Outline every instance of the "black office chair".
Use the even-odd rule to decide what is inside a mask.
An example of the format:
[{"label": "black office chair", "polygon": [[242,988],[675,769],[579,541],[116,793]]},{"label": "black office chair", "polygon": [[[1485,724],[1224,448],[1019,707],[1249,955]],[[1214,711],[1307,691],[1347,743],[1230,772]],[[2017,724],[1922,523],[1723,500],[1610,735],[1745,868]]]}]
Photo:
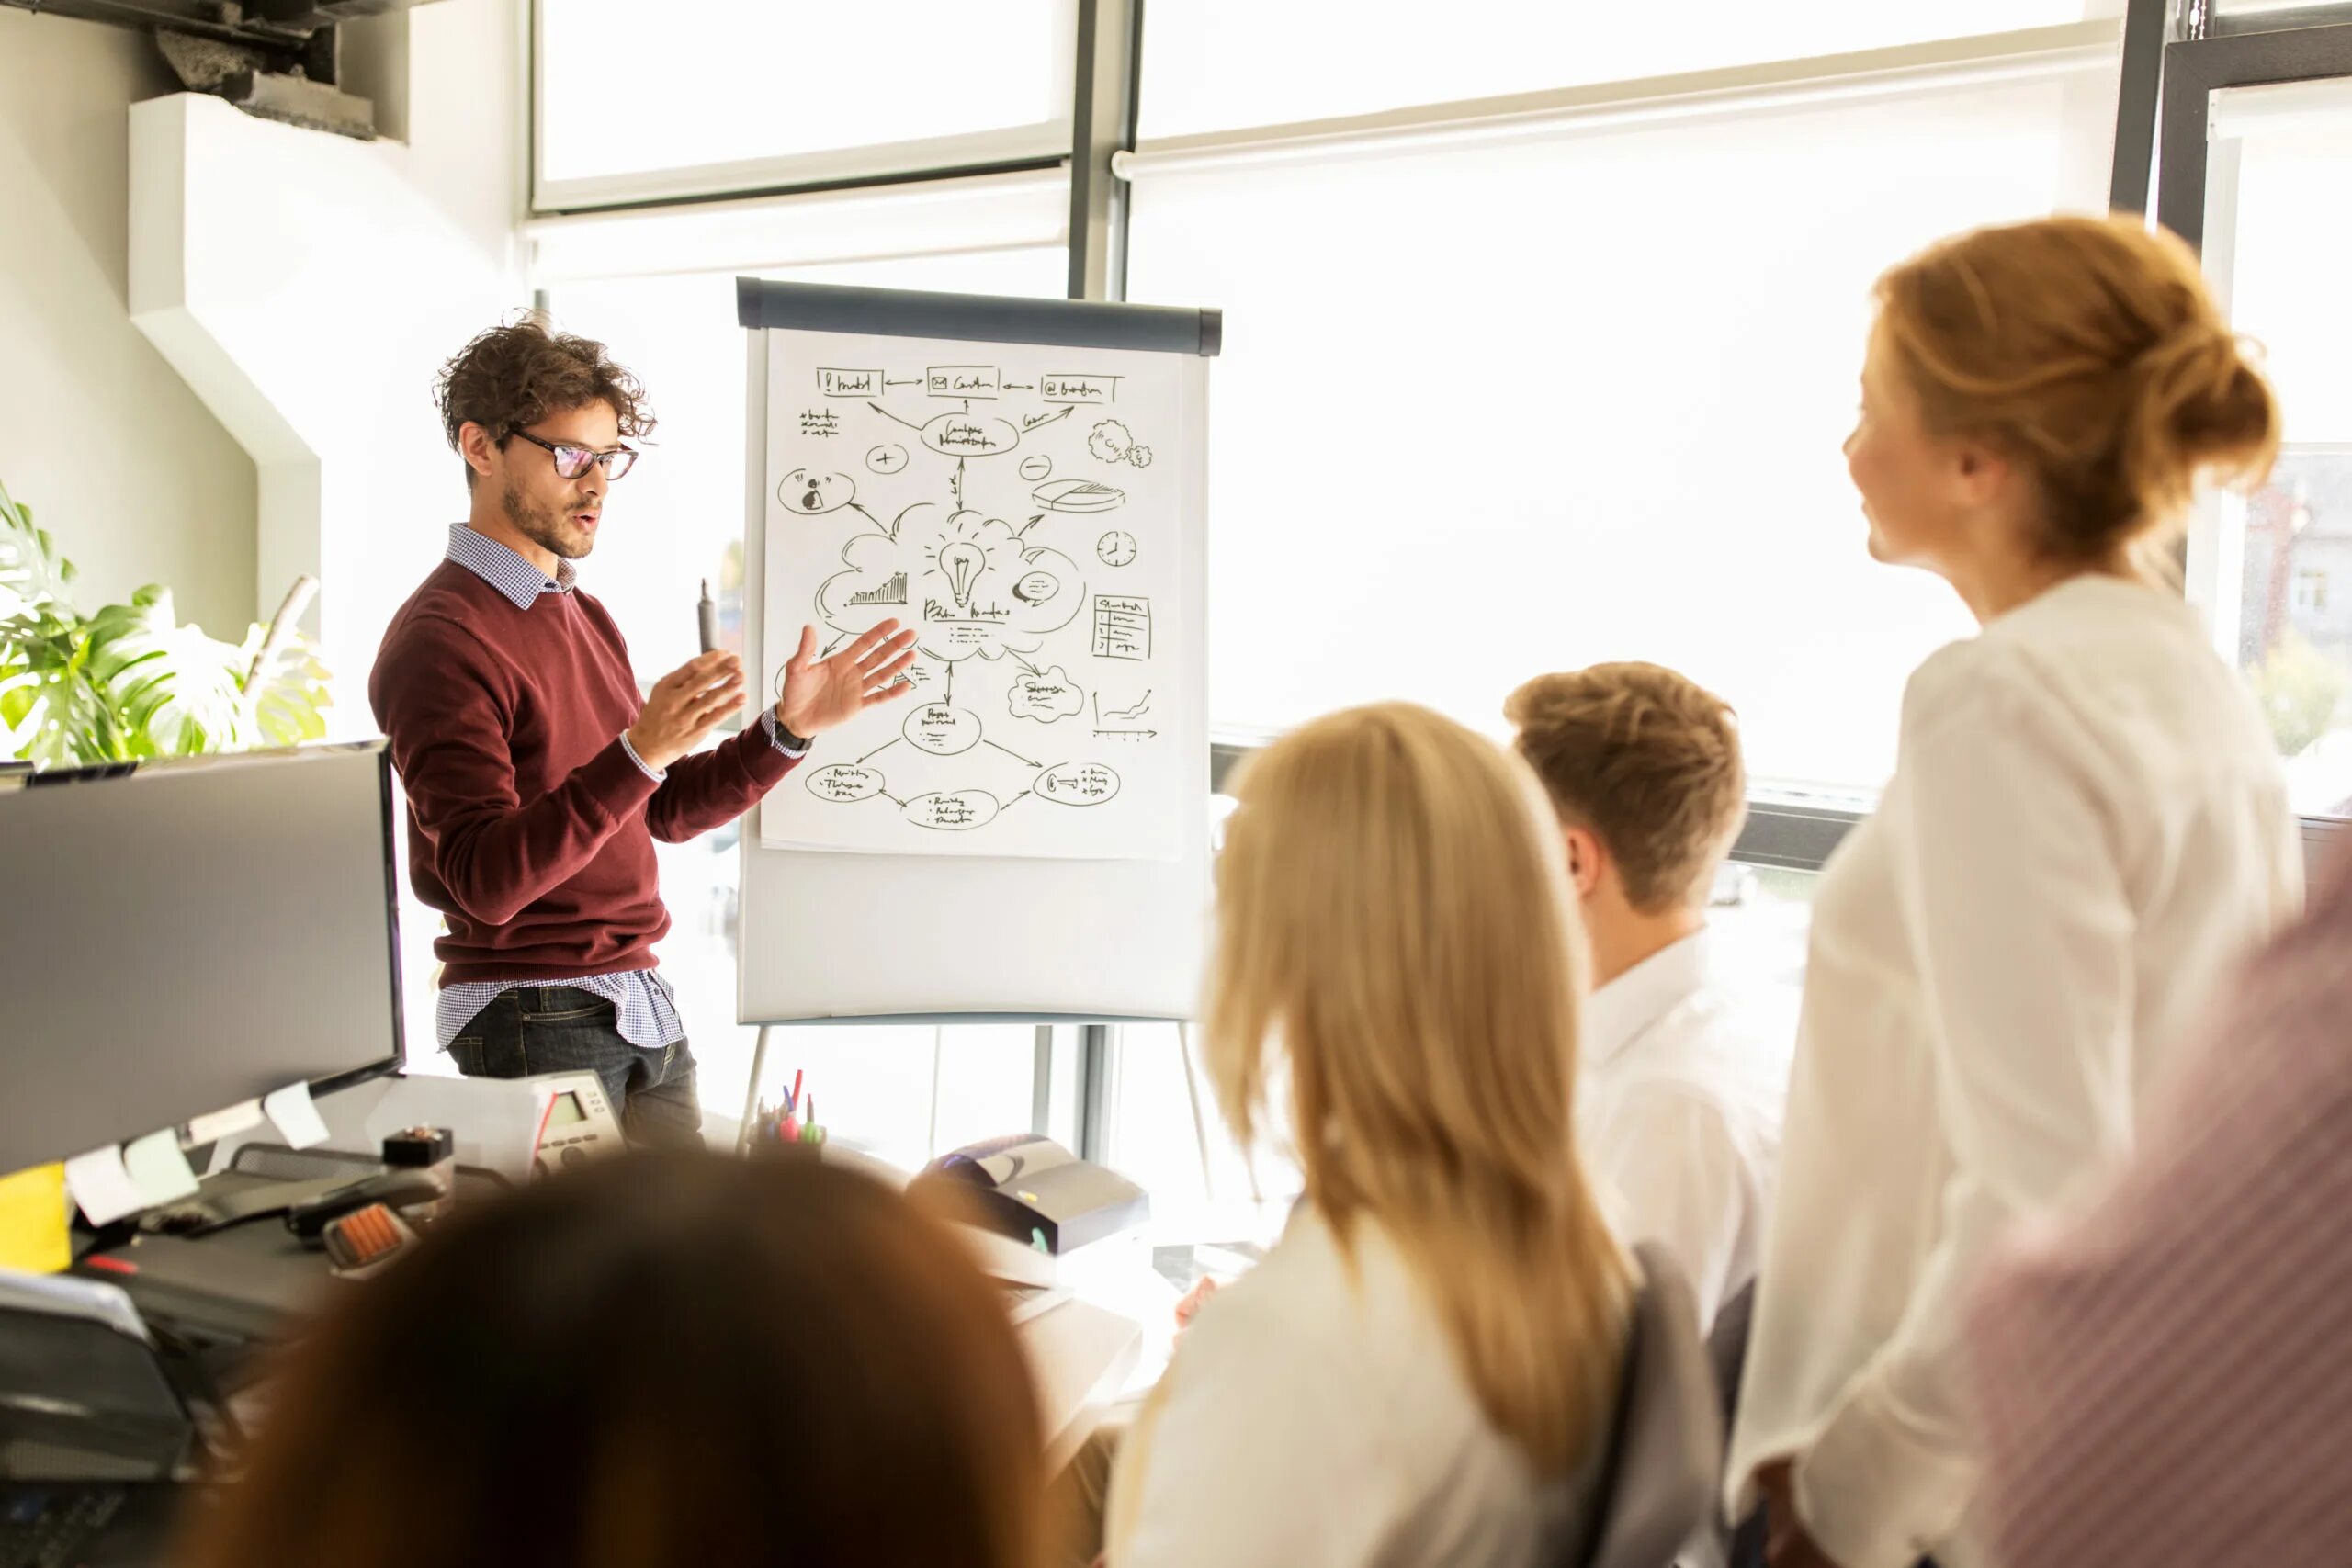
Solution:
[{"label": "black office chair", "polygon": [[[1719,1389],[1725,1439],[1724,1461],[1728,1461],[1728,1444],[1743,1378],[1754,1308],[1755,1280],[1751,1279],[1724,1304],[1708,1336],[1707,1348]],[[1711,1511],[1710,1528],[1715,1530],[1723,1550],[1721,1560],[1732,1568],[1762,1568],[1766,1520],[1759,1506],[1735,1528],[1726,1524],[1719,1511]]]},{"label": "black office chair", "polygon": [[1642,1280],[1634,1299],[1623,1371],[1588,1531],[1577,1551],[1565,1559],[1566,1568],[1668,1568],[1701,1529],[1712,1528],[1724,1430],[1716,1380],[1695,1328],[1696,1306],[1688,1280],[1661,1247],[1645,1242],[1633,1249]]}]

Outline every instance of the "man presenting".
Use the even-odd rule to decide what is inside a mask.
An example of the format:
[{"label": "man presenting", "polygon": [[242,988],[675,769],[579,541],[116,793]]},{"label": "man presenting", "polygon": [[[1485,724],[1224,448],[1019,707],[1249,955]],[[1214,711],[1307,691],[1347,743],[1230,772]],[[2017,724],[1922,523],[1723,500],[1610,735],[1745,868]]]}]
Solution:
[{"label": "man presenting", "polygon": [[805,757],[812,738],[870,705],[903,694],[914,637],[888,620],[822,660],[810,626],[786,667],[781,696],[751,728],[704,754],[693,749],[744,700],[745,674],[734,654],[708,652],[662,677],[640,701],[621,635],[602,604],[575,587],[575,562],[593,552],[608,491],[638,457],[621,438],[642,438],[654,425],[639,383],[595,343],[525,321],[481,333],[445,367],[435,389],[447,434],[465,463],[470,516],[451,528],[447,558],[392,618],[369,681],[369,698],[409,800],[411,877],[420,900],[446,916],[436,1037],[464,1074],[503,1078],[579,1069],[597,1072],[631,1142],[698,1143],[700,1119],[692,1052],[651,951],[671,923],[659,894],[652,839],[678,842],[733,821]]}]

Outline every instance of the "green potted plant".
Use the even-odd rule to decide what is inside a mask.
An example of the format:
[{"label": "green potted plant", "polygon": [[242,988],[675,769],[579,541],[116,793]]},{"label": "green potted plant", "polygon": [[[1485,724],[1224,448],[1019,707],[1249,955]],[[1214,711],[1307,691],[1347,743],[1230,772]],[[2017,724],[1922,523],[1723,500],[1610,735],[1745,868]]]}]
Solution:
[{"label": "green potted plant", "polygon": [[141,588],[128,604],[110,604],[85,616],[69,596],[74,570],[23,507],[0,488],[0,760],[49,768],[292,744],[323,736],[329,674],[295,625],[318,586],[308,575],[299,578],[266,626],[254,625],[242,645],[220,641],[194,624],[178,624],[170,590],[155,584]]}]

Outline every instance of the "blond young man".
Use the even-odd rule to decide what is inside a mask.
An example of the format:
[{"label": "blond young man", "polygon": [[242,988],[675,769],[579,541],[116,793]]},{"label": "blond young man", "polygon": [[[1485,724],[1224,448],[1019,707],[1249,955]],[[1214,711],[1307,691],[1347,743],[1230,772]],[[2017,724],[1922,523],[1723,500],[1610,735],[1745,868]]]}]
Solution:
[{"label": "blond young man", "polygon": [[1505,706],[1520,751],[1544,782],[1559,822],[1593,960],[1578,1093],[1579,1143],[1614,1225],[1625,1241],[1656,1240],[1670,1249],[1692,1282],[1703,1329],[1724,1303],[1755,1275],[1778,1156],[1791,1041],[1783,1021],[1724,986],[1710,952],[1705,912],[1715,876],[1745,817],[1745,780],[1736,719],[1728,705],[1672,671],[1645,663],[1613,663],[1534,678],[1513,693]]}]

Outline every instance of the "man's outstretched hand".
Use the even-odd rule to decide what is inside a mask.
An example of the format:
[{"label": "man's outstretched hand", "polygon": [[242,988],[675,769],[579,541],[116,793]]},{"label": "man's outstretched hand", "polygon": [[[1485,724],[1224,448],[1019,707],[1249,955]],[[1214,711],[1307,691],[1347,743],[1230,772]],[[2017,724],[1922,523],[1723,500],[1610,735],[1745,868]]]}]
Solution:
[{"label": "man's outstretched hand", "polygon": [[791,734],[806,739],[843,722],[868,706],[902,696],[912,688],[899,678],[914,663],[915,631],[900,629],[899,621],[890,618],[827,658],[816,658],[816,628],[805,625],[797,651],[786,664],[782,692],[775,709],[778,723]]},{"label": "man's outstretched hand", "polygon": [[717,651],[701,655],[654,682],[636,722],[626,734],[629,746],[646,765],[660,771],[692,751],[714,726],[741,707],[746,684],[740,660],[732,653]]}]

